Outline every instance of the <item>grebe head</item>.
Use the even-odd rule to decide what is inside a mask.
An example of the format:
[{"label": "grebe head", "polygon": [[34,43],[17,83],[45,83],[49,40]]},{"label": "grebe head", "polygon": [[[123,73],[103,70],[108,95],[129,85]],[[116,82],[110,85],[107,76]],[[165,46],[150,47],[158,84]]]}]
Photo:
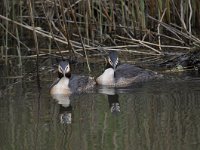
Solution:
[{"label": "grebe head", "polygon": [[58,77],[60,78],[65,77],[69,77],[67,78],[71,77],[71,74],[69,62],[65,60],[66,61],[60,61],[58,67]]},{"label": "grebe head", "polygon": [[111,67],[115,70],[119,62],[117,52],[115,51],[110,51],[109,54],[108,58],[108,62],[110,66]]}]

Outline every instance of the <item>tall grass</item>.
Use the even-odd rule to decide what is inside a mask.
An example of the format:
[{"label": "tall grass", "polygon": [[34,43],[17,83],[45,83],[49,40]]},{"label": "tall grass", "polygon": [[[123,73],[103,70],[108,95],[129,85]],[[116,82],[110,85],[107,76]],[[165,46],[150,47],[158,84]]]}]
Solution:
[{"label": "tall grass", "polygon": [[[107,1],[87,0],[83,1],[79,0],[51,0],[45,1],[37,0],[32,2],[31,8],[25,0],[21,0],[19,4],[16,0],[4,0],[0,7],[1,15],[1,45],[4,51],[6,63],[7,65],[9,57],[7,52],[11,46],[16,45],[21,48],[17,50],[20,55],[19,50],[26,49],[24,50],[33,49],[38,43],[38,50],[32,51],[39,56],[43,49],[52,48],[49,52],[62,57],[67,55],[63,53],[69,52],[70,56],[75,55],[84,56],[88,63],[88,57],[103,51],[99,47],[103,47],[104,50],[112,50],[133,52],[139,54],[147,54],[154,55],[161,54],[161,52],[171,46],[178,49],[190,49],[190,47],[194,42],[198,47],[200,44],[199,39],[195,37],[195,33],[197,33],[200,22],[200,2],[197,0],[147,0],[141,0],[129,1],[117,0]],[[145,50],[133,49],[133,47],[144,47]],[[35,45],[25,40],[34,40],[37,44]],[[172,45],[165,45],[169,43],[173,40]],[[28,48],[23,46],[27,43]],[[33,13],[29,13],[31,9]],[[119,48],[124,45],[124,48]],[[9,33],[13,35],[11,37]],[[38,37],[38,42],[36,41]]]}]

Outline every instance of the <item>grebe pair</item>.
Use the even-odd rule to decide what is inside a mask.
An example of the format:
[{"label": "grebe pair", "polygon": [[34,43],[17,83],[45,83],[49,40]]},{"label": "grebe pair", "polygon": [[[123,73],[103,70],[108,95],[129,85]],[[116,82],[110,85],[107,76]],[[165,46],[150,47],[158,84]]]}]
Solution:
[{"label": "grebe pair", "polygon": [[94,78],[85,76],[75,75],[71,75],[71,73],[70,66],[68,61],[61,61],[58,66],[58,77],[54,82],[51,87],[50,91],[51,95],[55,95],[60,94],[69,95],[72,93],[80,92],[84,92],[95,87],[96,84],[117,87],[124,87],[129,86],[136,82],[141,82],[156,78],[159,76],[156,72],[138,67],[134,65],[129,64],[125,64],[119,65],[119,61],[117,53],[118,52],[112,51],[109,53],[108,60],[108,64],[105,70],[102,75],[101,75],[95,80]]}]

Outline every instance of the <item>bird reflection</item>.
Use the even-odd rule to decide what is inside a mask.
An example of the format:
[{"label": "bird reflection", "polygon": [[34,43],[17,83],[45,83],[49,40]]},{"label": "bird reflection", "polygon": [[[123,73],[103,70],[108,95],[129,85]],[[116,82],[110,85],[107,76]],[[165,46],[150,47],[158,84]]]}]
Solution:
[{"label": "bird reflection", "polygon": [[111,113],[115,114],[120,112],[120,106],[119,99],[119,95],[117,94],[113,95],[106,95],[108,96],[108,100],[109,106]]},{"label": "bird reflection", "polygon": [[60,107],[59,111],[60,121],[61,124],[71,124],[72,122],[72,107],[70,103],[70,99],[68,94],[64,95],[65,94],[55,94],[51,96],[54,98],[52,99],[55,99],[58,103]]},{"label": "bird reflection", "polygon": [[98,93],[101,93],[107,95],[109,106],[111,113],[115,114],[120,112],[120,108],[119,97],[120,96],[116,93],[120,92],[119,89],[118,89],[115,87],[103,86],[99,86],[98,89]]},{"label": "bird reflection", "polygon": [[67,107],[62,106],[64,105],[60,105],[60,109],[59,112],[60,116],[60,120],[61,124],[71,124],[72,122],[72,106],[70,105]]}]

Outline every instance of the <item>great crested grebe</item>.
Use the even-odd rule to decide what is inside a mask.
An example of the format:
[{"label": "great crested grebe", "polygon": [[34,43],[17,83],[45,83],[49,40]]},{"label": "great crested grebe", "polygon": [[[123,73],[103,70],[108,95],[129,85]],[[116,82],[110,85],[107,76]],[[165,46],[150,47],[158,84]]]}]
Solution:
[{"label": "great crested grebe", "polygon": [[71,74],[70,66],[69,62],[65,60],[66,61],[60,61],[58,67],[58,76],[56,80],[53,83],[50,88],[50,94],[54,97],[60,95],[58,96],[65,95],[69,95],[73,93],[77,93],[84,92],[94,87],[96,83],[94,79],[91,77],[87,76],[75,75]]},{"label": "great crested grebe", "polygon": [[115,51],[111,51],[110,53],[109,51],[108,62],[107,67],[106,68],[102,75],[99,76],[96,80],[97,84],[102,85],[112,86],[117,87],[122,87],[129,86],[136,82],[141,82],[156,78],[161,77],[161,75],[156,72],[138,67],[134,65],[130,64],[125,64],[119,65],[119,61],[117,52]]}]

